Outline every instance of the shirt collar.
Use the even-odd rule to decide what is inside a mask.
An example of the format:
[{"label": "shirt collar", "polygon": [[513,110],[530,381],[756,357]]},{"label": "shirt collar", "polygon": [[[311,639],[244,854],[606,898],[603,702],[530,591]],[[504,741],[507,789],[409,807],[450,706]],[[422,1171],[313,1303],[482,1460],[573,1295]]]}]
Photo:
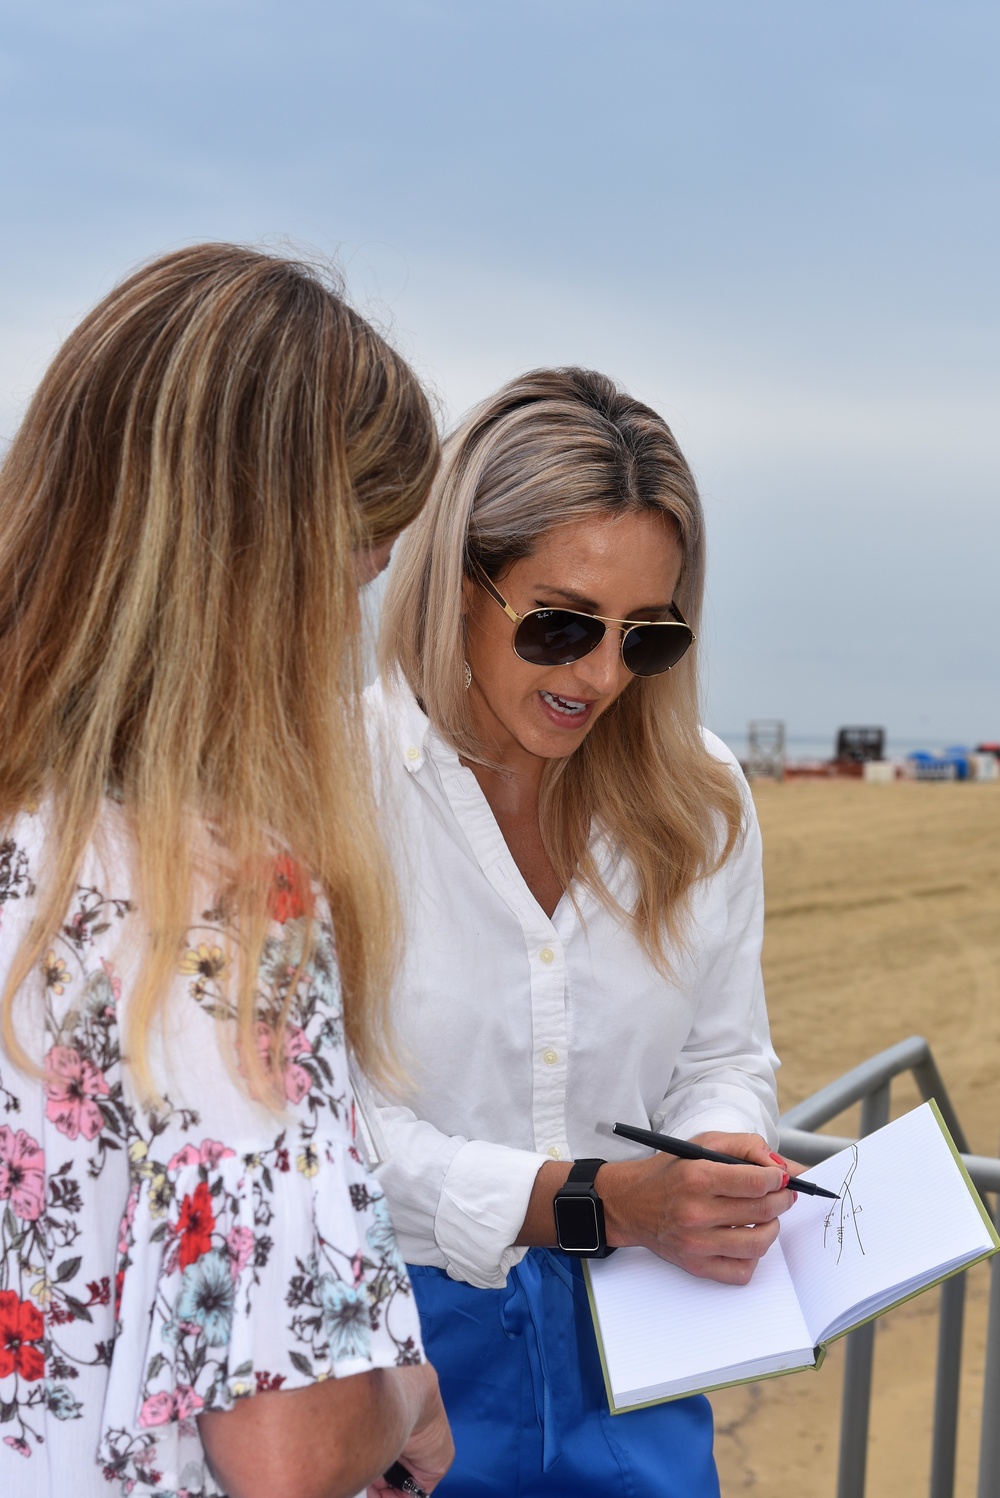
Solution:
[{"label": "shirt collar", "polygon": [[366,690],[365,695],[377,716],[386,726],[392,753],[398,756],[407,770],[414,773],[421,769],[426,759],[429,736],[432,732],[430,721],[417,702],[409,686],[401,678],[389,681],[381,677]]}]

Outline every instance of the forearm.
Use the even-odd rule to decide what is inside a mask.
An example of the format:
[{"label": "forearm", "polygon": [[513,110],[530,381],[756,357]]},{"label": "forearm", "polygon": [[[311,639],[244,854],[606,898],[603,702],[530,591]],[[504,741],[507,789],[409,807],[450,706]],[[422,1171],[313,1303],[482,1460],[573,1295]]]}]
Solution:
[{"label": "forearm", "polygon": [[233,1410],[199,1417],[200,1433],[213,1471],[230,1498],[266,1498],[278,1492],[290,1498],[352,1498],[380,1475],[402,1452],[415,1429],[432,1416],[439,1404],[436,1375],[429,1365],[410,1368],[381,1368],[339,1379],[332,1379],[290,1392],[264,1393],[239,1401]]}]

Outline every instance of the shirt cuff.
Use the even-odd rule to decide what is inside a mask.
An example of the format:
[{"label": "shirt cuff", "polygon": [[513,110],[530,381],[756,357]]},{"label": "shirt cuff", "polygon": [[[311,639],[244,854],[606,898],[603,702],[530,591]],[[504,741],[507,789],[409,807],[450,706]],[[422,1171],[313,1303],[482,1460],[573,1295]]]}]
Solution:
[{"label": "shirt cuff", "polygon": [[513,1245],[524,1221],[536,1174],[549,1157],[480,1141],[469,1141],[456,1152],[446,1174],[435,1219],[435,1239],[446,1260],[448,1276],[479,1288],[503,1288],[510,1268],[524,1256],[528,1248]]}]

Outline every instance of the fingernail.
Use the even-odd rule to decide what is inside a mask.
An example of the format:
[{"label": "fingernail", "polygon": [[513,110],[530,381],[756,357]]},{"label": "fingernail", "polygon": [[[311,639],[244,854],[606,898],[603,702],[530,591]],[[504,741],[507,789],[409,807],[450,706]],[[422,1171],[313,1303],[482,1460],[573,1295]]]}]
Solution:
[{"label": "fingernail", "polygon": [[770,1154],[770,1158],[777,1164],[785,1168],[788,1162],[783,1157],[772,1151]]},{"label": "fingernail", "polygon": [[786,1170],[783,1174],[782,1185],[781,1189],[787,1188],[790,1178],[789,1174]]}]

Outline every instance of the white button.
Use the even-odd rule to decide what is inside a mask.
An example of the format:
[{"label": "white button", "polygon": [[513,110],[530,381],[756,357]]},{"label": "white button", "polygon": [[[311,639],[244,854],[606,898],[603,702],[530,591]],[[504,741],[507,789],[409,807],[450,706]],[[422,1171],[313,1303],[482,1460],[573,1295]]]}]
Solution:
[{"label": "white button", "polygon": [[549,1148],[547,1152],[550,1157],[554,1159],[561,1159],[561,1152],[559,1148],[553,1145]]},{"label": "white button", "polygon": [[406,756],[408,760],[415,761],[419,759],[420,755],[419,749],[415,746],[411,745],[406,749]]},{"label": "white button", "polygon": [[543,1053],[543,1060],[547,1065],[552,1066],[556,1064],[558,1060],[558,1054],[553,1048],[547,1048]]},{"label": "white button", "polygon": [[538,954],[541,961],[547,965],[552,963],[555,959],[555,954],[552,949],[548,947],[543,947]]}]

